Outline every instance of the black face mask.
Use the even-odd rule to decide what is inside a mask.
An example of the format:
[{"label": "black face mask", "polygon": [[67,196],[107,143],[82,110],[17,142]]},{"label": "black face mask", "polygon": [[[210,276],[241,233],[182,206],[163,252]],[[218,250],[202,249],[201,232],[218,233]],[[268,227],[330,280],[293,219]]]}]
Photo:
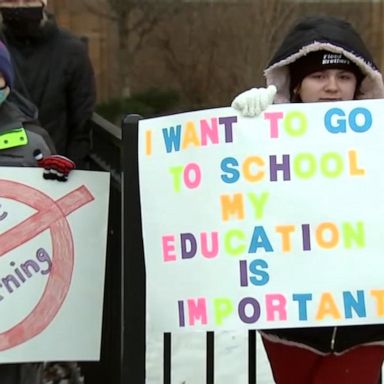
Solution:
[{"label": "black face mask", "polygon": [[22,37],[26,38],[31,37],[35,37],[39,32],[40,25],[43,18],[43,6],[37,7],[26,7],[4,8],[0,8],[1,13],[5,27],[14,35],[18,37]]}]

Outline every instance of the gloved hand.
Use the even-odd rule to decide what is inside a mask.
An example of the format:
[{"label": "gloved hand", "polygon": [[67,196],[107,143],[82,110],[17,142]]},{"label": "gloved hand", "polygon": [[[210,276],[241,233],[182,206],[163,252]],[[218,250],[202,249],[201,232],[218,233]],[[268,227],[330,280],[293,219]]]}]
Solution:
[{"label": "gloved hand", "polygon": [[37,162],[38,166],[44,168],[43,178],[49,180],[56,180],[64,182],[67,181],[69,173],[76,167],[75,163],[67,157],[59,155],[51,155],[44,157],[40,149],[36,149],[33,154]]},{"label": "gloved hand", "polygon": [[272,104],[275,95],[277,91],[276,87],[273,85],[271,85],[267,88],[253,88],[242,93],[237,96],[233,101],[231,105],[233,108],[240,112],[241,115],[245,117],[255,117],[261,114],[268,106]]}]

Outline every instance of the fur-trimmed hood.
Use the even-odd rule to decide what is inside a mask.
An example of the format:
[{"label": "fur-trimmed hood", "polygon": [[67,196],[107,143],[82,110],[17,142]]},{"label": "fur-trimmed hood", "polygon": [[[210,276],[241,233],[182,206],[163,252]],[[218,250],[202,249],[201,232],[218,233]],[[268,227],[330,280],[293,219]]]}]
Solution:
[{"label": "fur-trimmed hood", "polygon": [[290,102],[290,83],[289,64],[306,55],[311,52],[322,50],[328,51],[332,53],[341,53],[357,65],[365,77],[363,79],[361,83],[358,99],[373,99],[384,98],[384,87],[382,75],[375,64],[371,55],[358,34],[348,22],[334,17],[324,16],[313,16],[305,18],[297,24],[287,35],[268,65],[264,73],[266,79],[267,85],[275,85],[277,89],[277,93],[275,99],[275,103],[285,103]]}]

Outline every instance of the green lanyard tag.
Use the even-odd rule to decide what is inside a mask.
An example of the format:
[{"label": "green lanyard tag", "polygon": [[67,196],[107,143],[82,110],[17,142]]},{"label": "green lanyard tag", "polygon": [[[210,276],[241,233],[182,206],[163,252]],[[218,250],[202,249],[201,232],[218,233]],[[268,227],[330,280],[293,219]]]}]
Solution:
[{"label": "green lanyard tag", "polygon": [[13,129],[0,134],[0,150],[2,150],[15,147],[27,145],[28,143],[28,138],[24,128],[16,128],[18,129]]}]

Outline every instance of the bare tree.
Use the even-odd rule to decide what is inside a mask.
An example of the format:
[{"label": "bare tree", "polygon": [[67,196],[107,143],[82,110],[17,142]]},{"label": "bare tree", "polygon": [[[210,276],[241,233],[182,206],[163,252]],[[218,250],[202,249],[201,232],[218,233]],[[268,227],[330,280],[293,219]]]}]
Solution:
[{"label": "bare tree", "polygon": [[253,1],[245,0],[229,1],[223,0],[214,2],[200,1],[185,3],[182,11],[180,12],[157,32],[158,55],[155,60],[163,63],[167,69],[168,75],[163,77],[175,84],[180,90],[185,101],[185,109],[193,108],[228,105],[234,95],[250,87],[261,86],[265,84],[263,72],[274,51],[288,30],[298,18],[307,15],[334,15],[350,21],[362,34],[373,52],[381,40],[378,36],[378,26],[371,22],[378,9],[372,2],[328,2],[323,1],[305,2],[289,0],[261,0]]},{"label": "bare tree", "polygon": [[228,105],[232,97],[239,91],[249,87],[264,84],[263,75],[263,70],[281,36],[289,25],[289,21],[293,19],[295,6],[282,0],[240,1],[203,2],[185,3],[183,9],[167,24],[162,26],[157,36],[157,42],[159,50],[158,60],[164,62],[168,70],[168,78],[172,78],[180,90],[188,107],[196,108],[208,106]]},{"label": "bare tree", "polygon": [[116,25],[118,42],[118,49],[117,56],[119,71],[121,82],[121,96],[129,96],[131,87],[131,77],[132,69],[137,52],[141,49],[144,41],[148,34],[166,17],[177,11],[178,7],[178,1],[150,0],[80,0],[87,10],[97,15],[108,19]]},{"label": "bare tree", "polygon": [[280,41],[297,17],[312,14],[325,14],[343,17],[352,22],[362,34],[372,51],[381,47],[379,33],[383,28],[378,24],[381,20],[372,1],[356,2],[272,0],[123,0],[79,0],[92,13],[111,21],[115,27],[117,43],[116,52],[117,70],[122,95],[128,95],[130,90],[137,91],[153,86],[160,88],[177,88],[182,96],[186,110],[193,108],[228,105],[233,96],[250,87],[264,85],[263,71]]},{"label": "bare tree", "polygon": [[264,79],[263,72],[272,55],[283,37],[291,26],[297,15],[297,7],[295,2],[282,0],[258,0],[260,1],[248,3],[246,6],[243,5],[241,14],[233,25],[233,33],[237,41],[237,48],[239,52],[239,57],[238,66],[241,67],[243,75],[238,76],[236,88],[240,87],[259,86],[264,85]]}]

